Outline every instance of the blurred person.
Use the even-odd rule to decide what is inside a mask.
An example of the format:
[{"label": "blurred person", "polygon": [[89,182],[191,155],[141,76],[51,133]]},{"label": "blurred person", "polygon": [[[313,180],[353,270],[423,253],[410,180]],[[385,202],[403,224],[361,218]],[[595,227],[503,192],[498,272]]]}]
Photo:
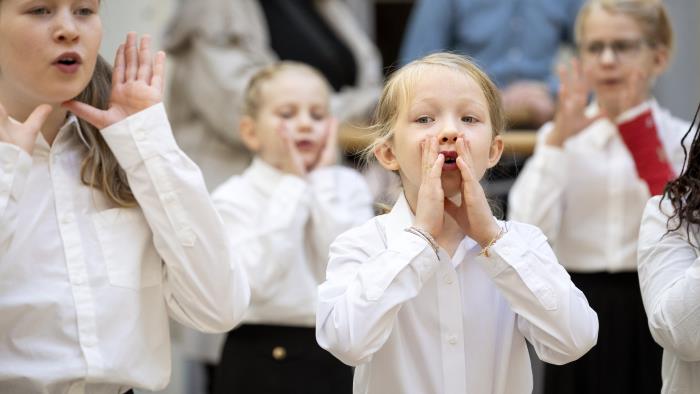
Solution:
[{"label": "blurred person", "polygon": [[244,96],[244,108],[240,126],[241,139],[254,155],[253,162],[241,176],[233,176],[214,191],[212,200],[222,217],[228,235],[237,249],[251,285],[251,304],[243,319],[243,324],[228,334],[215,376],[214,394],[236,393],[350,393],[352,389],[352,369],[338,361],[316,343],[314,330],[316,310],[317,286],[324,280],[330,242],[340,233],[372,217],[372,197],[362,176],[354,170],[336,165],[337,125],[329,110],[331,87],[318,71],[304,64],[285,61],[265,67],[253,76]]},{"label": "blurred person", "polygon": [[[689,124],[673,116],[659,105],[650,93],[655,79],[665,71],[673,48],[672,28],[663,5],[659,0],[589,0],[583,7],[577,19],[576,34],[579,60],[573,60],[571,68],[560,68],[561,87],[557,112],[553,122],[546,124],[539,132],[535,154],[525,165],[510,193],[510,214],[512,218],[540,226],[551,242],[560,260],[599,315],[600,331],[597,346],[580,360],[565,366],[545,366],[545,393],[658,393],[661,387],[661,349],[653,340],[647,327],[636,271],[639,226],[645,205],[650,196],[661,194],[665,184],[679,174],[684,160],[680,142]],[[587,106],[590,90],[595,100]]]},{"label": "blurred person", "polygon": [[557,89],[557,80],[554,66],[560,46],[573,43],[573,32],[576,15],[583,0],[537,1],[509,0],[489,1],[467,0],[417,0],[411,15],[400,53],[400,62],[404,63],[436,51],[451,50],[473,58],[489,75],[500,89],[509,124],[521,127],[537,127],[551,119],[554,113],[554,99]]}]

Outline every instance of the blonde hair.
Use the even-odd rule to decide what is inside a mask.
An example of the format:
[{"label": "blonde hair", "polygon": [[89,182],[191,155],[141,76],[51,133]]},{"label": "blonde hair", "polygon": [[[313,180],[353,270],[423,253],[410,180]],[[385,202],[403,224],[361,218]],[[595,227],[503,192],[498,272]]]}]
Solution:
[{"label": "blonde hair", "polygon": [[644,37],[649,46],[653,48],[659,46],[664,46],[672,54],[674,41],[672,26],[666,10],[661,0],[588,0],[582,7],[577,17],[575,25],[575,36],[576,44],[580,46],[584,31],[584,23],[590,12],[593,7],[599,7],[610,13],[626,15],[635,21],[643,31]]},{"label": "blonde hair", "polygon": [[435,67],[444,67],[465,75],[475,81],[483,92],[487,102],[494,137],[504,131],[506,126],[505,116],[499,92],[496,86],[487,75],[471,59],[453,53],[442,52],[429,55],[408,64],[392,74],[385,84],[374,114],[374,118],[369,130],[374,136],[374,142],[361,152],[366,163],[373,159],[376,148],[389,141],[393,137],[396,124],[401,109],[406,107],[413,95],[413,87],[426,71]]},{"label": "blonde hair", "polygon": [[290,61],[280,61],[267,66],[256,72],[248,83],[244,96],[242,112],[245,116],[255,117],[262,105],[262,88],[266,82],[268,82],[280,74],[291,71],[305,72],[318,78],[325,86],[330,95],[331,89],[330,85],[324,75],[314,67],[300,62]]},{"label": "blonde hair", "polygon": [[[137,202],[129,186],[126,175],[113,153],[102,136],[100,130],[82,119],[78,119],[80,131],[88,146],[88,151],[81,164],[81,181],[86,185],[102,191],[114,204],[123,207],[131,207],[136,206]],[[111,83],[112,71],[110,66],[99,54],[93,74],[87,87],[75,99],[81,102],[86,103],[100,109],[107,109],[111,92]]]}]

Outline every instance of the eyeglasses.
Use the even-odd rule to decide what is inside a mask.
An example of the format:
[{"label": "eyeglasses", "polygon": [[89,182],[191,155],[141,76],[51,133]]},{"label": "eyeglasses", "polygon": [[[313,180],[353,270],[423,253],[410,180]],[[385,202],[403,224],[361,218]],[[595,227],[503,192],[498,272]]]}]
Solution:
[{"label": "eyeglasses", "polygon": [[645,40],[639,39],[629,40],[615,40],[607,43],[602,41],[593,41],[583,46],[583,50],[585,55],[596,58],[599,61],[608,48],[611,50],[616,60],[621,61],[631,60],[639,51],[643,44],[647,44]]}]

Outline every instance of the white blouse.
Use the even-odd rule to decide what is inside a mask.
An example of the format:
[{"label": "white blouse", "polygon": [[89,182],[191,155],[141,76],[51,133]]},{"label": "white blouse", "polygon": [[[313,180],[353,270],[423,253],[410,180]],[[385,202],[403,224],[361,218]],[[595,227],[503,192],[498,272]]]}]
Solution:
[{"label": "white blouse", "polygon": [[240,257],[251,286],[251,303],[243,322],[259,324],[314,327],[317,297],[317,286],[324,281],[330,243],[341,233],[364,222],[373,216],[371,196],[366,182],[356,171],[338,166],[326,167],[311,172],[305,179],[281,172],[257,157],[241,176],[234,176],[218,188],[213,194],[214,205],[222,216],[227,233]]},{"label": "white blouse", "polygon": [[412,225],[414,218],[403,194],[389,214],[377,217],[337,238],[332,245],[326,281],[319,288],[319,305],[316,331],[319,344],[347,364],[355,366],[354,393],[482,393],[505,394],[532,393],[532,376],[526,341],[531,342],[542,361],[562,365],[583,356],[596,342],[598,330],[597,314],[588,306],[586,298],[571,282],[567,273],[558,263],[543,234],[536,227],[514,222],[499,222],[509,230],[491,249],[490,257],[478,255],[481,249],[472,239],[465,237],[452,258],[441,248],[438,256],[424,239],[403,230]]},{"label": "white blouse", "polygon": [[249,290],[244,272],[239,268],[219,217],[211,202],[199,170],[175,144],[163,106],[159,104],[102,130],[102,135],[124,170],[139,206],[132,208],[115,207],[102,193],[81,183],[79,169],[86,150],[80,139],[76,117],[71,117],[61,129],[53,145],[49,146],[40,134],[31,157],[14,145],[0,142],[0,326],[0,393],[121,393],[132,387],[154,390],[163,388],[170,379],[170,343],[168,317],[207,333],[230,330],[242,317],[249,300]]},{"label": "white blouse", "polygon": [[[662,394],[694,394],[700,392],[700,250],[698,250],[700,229],[696,226],[690,226],[690,239],[684,226],[667,234],[667,219],[674,212],[669,200],[664,199],[663,212],[659,207],[660,196],[649,200],[645,209],[639,236],[639,264],[638,268],[641,291],[651,333],[657,343],[664,348],[662,368],[662,377],[663,381]],[[674,219],[670,224],[673,229],[678,222]]]},{"label": "white blouse", "polygon": [[[643,210],[650,193],[646,184],[637,174],[634,161],[614,124],[603,118],[566,141],[563,148],[549,146],[544,142],[554,126],[549,122],[540,130],[536,150],[519,175],[509,194],[509,215],[511,219],[539,226],[546,235],[562,265],[572,272],[619,272],[636,270],[637,236]],[[680,172],[684,157],[680,142],[690,124],[674,117],[666,110],[661,108],[653,99],[628,112],[633,113],[649,107],[667,158],[676,174]],[[589,108],[588,114],[594,114],[598,109],[594,105]]]}]

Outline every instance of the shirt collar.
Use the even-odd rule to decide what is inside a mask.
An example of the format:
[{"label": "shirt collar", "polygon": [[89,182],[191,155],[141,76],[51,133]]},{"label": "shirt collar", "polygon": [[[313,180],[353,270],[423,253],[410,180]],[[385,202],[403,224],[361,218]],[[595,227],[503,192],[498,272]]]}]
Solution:
[{"label": "shirt collar", "polygon": [[[78,133],[82,133],[77,117],[70,112],[64,123],[59,130],[52,146],[50,146],[44,137],[42,133],[38,133],[35,143],[34,153],[47,156],[52,149],[57,152],[65,148],[63,147],[69,145],[69,142],[77,141],[81,144],[83,144]],[[71,132],[76,134],[72,136]]]},{"label": "shirt collar", "polygon": [[[596,147],[601,148],[608,144],[611,139],[618,134],[618,128],[609,119],[605,118],[595,122],[589,126],[590,130],[586,132],[587,135],[590,140]],[[596,101],[592,101],[588,106],[585,111],[586,116],[591,117],[595,116],[601,111]],[[654,98],[650,98],[638,106],[647,106],[651,108],[653,113],[657,110],[658,106],[656,101]]]},{"label": "shirt collar", "polygon": [[267,194],[272,194],[281,180],[286,174],[264,161],[259,156],[255,156],[253,159],[251,164],[245,172],[243,176],[256,187]]}]

